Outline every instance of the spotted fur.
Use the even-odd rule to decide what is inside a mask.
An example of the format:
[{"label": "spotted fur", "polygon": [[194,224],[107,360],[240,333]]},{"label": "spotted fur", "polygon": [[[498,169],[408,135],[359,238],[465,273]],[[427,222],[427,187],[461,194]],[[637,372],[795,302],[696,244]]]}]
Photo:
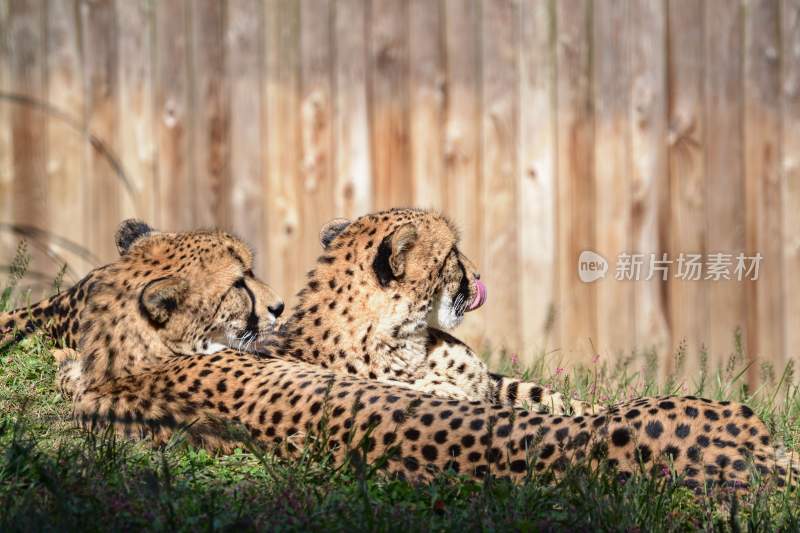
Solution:
[{"label": "spotted fur", "polygon": [[570,410],[579,413],[594,412],[593,406],[577,400],[566,402],[561,394],[537,385],[490,373],[484,362],[465,344],[439,329],[456,327],[479,295],[477,270],[460,250],[457,230],[445,217],[430,211],[415,209],[395,209],[365,216],[353,221],[334,219],[321,230],[320,237],[324,251],[299,294],[300,302],[281,327],[281,336],[270,341],[263,352],[302,361],[342,373],[408,387],[442,397],[487,401],[560,413]]},{"label": "spotted fur", "polygon": [[[490,473],[522,480],[531,471],[561,471],[575,461],[612,465],[622,477],[641,470],[659,475],[675,472],[694,488],[717,483],[746,487],[754,473],[774,477],[778,484],[784,483],[791,462],[779,457],[766,427],[748,406],[693,397],[646,398],[625,402],[600,414],[570,417],[535,413],[480,401],[445,399],[387,383],[348,375],[299,360],[293,353],[279,353],[288,338],[303,339],[303,333],[285,327],[269,334],[275,350],[260,357],[225,347],[210,353],[197,352],[198,331],[211,331],[218,323],[219,314],[204,311],[208,304],[224,305],[228,294],[247,273],[247,260],[240,262],[228,248],[232,238],[220,233],[178,234],[148,237],[131,258],[127,255],[99,272],[114,274],[90,276],[99,288],[87,292],[80,321],[91,325],[79,328],[81,353],[61,349],[60,358],[79,361],[94,353],[95,368],[109,368],[110,372],[91,373],[98,379],[84,381],[73,398],[75,418],[90,429],[112,427],[121,434],[164,442],[180,429],[195,443],[211,448],[229,449],[243,437],[227,430],[230,423],[240,424],[255,443],[291,455],[310,440],[329,450],[338,462],[350,457],[383,464],[384,470],[414,480],[425,480],[438,471],[451,470],[481,479]],[[142,301],[148,284],[162,275],[142,270],[146,266],[164,270],[168,277],[191,275],[188,287],[169,287],[183,293],[162,322],[134,304]],[[100,361],[147,361],[140,365],[101,365]],[[123,335],[138,337],[135,343],[120,342]],[[165,269],[163,253],[173,256]],[[157,298],[152,303],[161,305],[164,298]],[[189,327],[187,313],[194,317]]]},{"label": "spotted fur", "polygon": [[117,234],[117,244],[122,255],[117,262],[95,269],[67,292],[24,309],[0,315],[5,340],[18,340],[24,335],[40,331],[54,339],[59,345],[79,352],[59,352],[61,388],[71,394],[115,377],[145,373],[158,366],[175,353],[213,353],[229,346],[244,347],[266,336],[283,308],[283,303],[268,286],[254,278],[251,270],[253,257],[250,249],[236,238],[219,231],[199,231],[177,234],[156,232],[143,223],[131,220],[123,223]]},{"label": "spotted fur", "polygon": [[637,472],[681,476],[688,486],[699,489],[712,484],[745,488],[754,476],[775,475],[779,486],[789,474],[777,458],[767,428],[746,405],[688,397],[657,397],[625,402],[602,414],[570,417],[534,413],[475,401],[449,400],[376,381],[346,376],[305,363],[275,358],[261,359],[228,349],[217,354],[175,357],[159,372],[118,379],[87,391],[76,404],[76,416],[86,426],[97,430],[112,424],[124,435],[164,442],[180,427],[195,444],[229,450],[237,439],[222,430],[225,420],[241,423],[252,440],[279,453],[295,454],[305,443],[318,442],[340,462],[357,451],[366,455],[357,457],[372,464],[386,458],[385,471],[416,481],[426,481],[437,472],[449,470],[479,478],[491,474],[522,479],[531,472],[560,471],[576,461],[612,466],[622,478]]}]

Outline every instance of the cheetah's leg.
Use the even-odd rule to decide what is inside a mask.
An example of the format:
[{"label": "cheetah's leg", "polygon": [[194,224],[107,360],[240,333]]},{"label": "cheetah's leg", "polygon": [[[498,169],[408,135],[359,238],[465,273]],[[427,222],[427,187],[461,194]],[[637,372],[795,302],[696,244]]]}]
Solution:
[{"label": "cheetah's leg", "polygon": [[381,382],[389,385],[398,386],[424,393],[427,393],[444,398],[453,399],[468,400],[483,399],[471,396],[462,388],[449,382],[446,377],[434,374],[430,374],[420,379],[410,382],[381,379]]},{"label": "cheetah's leg", "polygon": [[555,414],[595,414],[600,410],[598,406],[594,406],[586,402],[572,399],[566,400],[561,393],[546,388],[538,384],[496,374],[490,373],[485,363],[471,348],[454,337],[436,330],[430,330],[431,338],[428,345],[426,360],[427,369],[426,376],[419,384],[430,388],[426,392],[436,393],[446,387],[434,388],[433,382],[447,383],[451,387],[462,391],[460,398],[486,400],[496,404]]},{"label": "cheetah's leg", "polygon": [[565,400],[564,396],[559,392],[544,387],[538,384],[492,373],[490,376],[493,382],[495,402],[501,404],[534,409],[543,408],[549,413],[566,415],[567,414],[582,415],[597,414],[602,410],[601,406],[574,399]]}]

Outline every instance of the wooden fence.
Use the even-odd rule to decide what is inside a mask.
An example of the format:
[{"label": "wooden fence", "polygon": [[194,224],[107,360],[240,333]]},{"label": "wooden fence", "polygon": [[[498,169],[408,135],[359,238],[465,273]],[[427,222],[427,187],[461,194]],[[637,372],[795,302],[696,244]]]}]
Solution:
[{"label": "wooden fence", "polygon": [[[490,290],[489,303],[458,333],[476,344],[483,340],[518,351],[522,360],[546,350],[567,363],[655,348],[667,370],[675,363],[670,354],[686,339],[686,370],[697,371],[702,346],[712,365],[725,361],[734,348],[734,332],[740,327],[753,364],[749,378],[757,382],[763,362],[779,369],[800,355],[800,0],[556,0],[0,0],[0,264],[8,264],[22,232],[34,245],[33,279],[49,279],[62,259],[69,261],[68,281],[115,255],[112,238],[118,220],[135,215],[169,230],[218,225],[240,234],[258,250],[258,272],[287,297],[298,289],[319,250],[317,235],[321,224],[335,216],[353,216],[389,206],[430,206],[442,209],[463,229],[463,249],[480,265]],[[615,281],[616,256],[621,253],[667,254],[674,261],[683,253],[761,253],[759,281],[687,281],[670,274],[668,280]],[[577,277],[578,257],[582,250],[594,250],[612,263],[606,279],[586,284]]]}]

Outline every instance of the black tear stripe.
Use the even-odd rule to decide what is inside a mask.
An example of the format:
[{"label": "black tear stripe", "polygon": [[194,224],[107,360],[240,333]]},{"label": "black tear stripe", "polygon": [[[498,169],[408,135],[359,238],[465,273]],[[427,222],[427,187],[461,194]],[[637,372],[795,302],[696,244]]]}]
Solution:
[{"label": "black tear stripe", "polygon": [[[462,275],[459,285],[459,288],[453,298],[453,303],[457,302],[457,295],[461,294],[463,298],[463,303],[456,310],[456,314],[463,315],[470,302],[469,301],[469,285],[467,278],[466,268],[461,260],[457,258],[458,266],[461,271]],[[445,257],[445,259],[440,266],[437,275],[439,280],[442,280],[444,275],[443,272],[446,266],[448,257],[454,253],[459,254],[457,249],[454,245]]]},{"label": "black tear stripe", "polygon": [[458,307],[460,308],[456,310],[459,315],[464,313],[466,309],[470,304],[469,299],[469,284],[467,280],[467,273],[462,261],[459,260],[459,266],[462,273],[462,277],[459,285],[458,294],[462,295],[463,299],[463,304]]},{"label": "black tear stripe", "polygon": [[241,278],[234,283],[234,287],[244,289],[251,301],[251,309],[246,321],[245,331],[257,335],[259,330],[259,319],[256,310],[256,297],[250,287],[248,287],[244,278]]}]

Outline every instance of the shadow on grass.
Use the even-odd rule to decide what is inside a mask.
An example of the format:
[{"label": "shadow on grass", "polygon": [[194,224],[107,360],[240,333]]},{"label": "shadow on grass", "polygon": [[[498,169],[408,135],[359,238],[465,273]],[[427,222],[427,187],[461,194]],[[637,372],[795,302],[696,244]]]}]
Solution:
[{"label": "shadow on grass", "polygon": [[477,482],[444,472],[429,484],[415,485],[383,475],[358,460],[361,444],[356,443],[345,466],[335,466],[324,446],[324,432],[307,440],[299,456],[289,461],[250,445],[228,456],[215,456],[187,445],[179,437],[159,451],[121,440],[111,433],[95,434],[68,428],[45,436],[36,420],[36,408],[29,403],[23,409],[0,418],[0,531],[93,530],[178,530],[221,529],[306,531],[311,530],[533,530],[682,531],[698,528],[720,530],[798,530],[799,493],[754,490],[739,498],[724,490],[698,498],[683,486],[655,476],[635,476],[621,483],[613,474],[580,466],[570,468],[558,479],[533,475],[522,485],[495,478]]}]

